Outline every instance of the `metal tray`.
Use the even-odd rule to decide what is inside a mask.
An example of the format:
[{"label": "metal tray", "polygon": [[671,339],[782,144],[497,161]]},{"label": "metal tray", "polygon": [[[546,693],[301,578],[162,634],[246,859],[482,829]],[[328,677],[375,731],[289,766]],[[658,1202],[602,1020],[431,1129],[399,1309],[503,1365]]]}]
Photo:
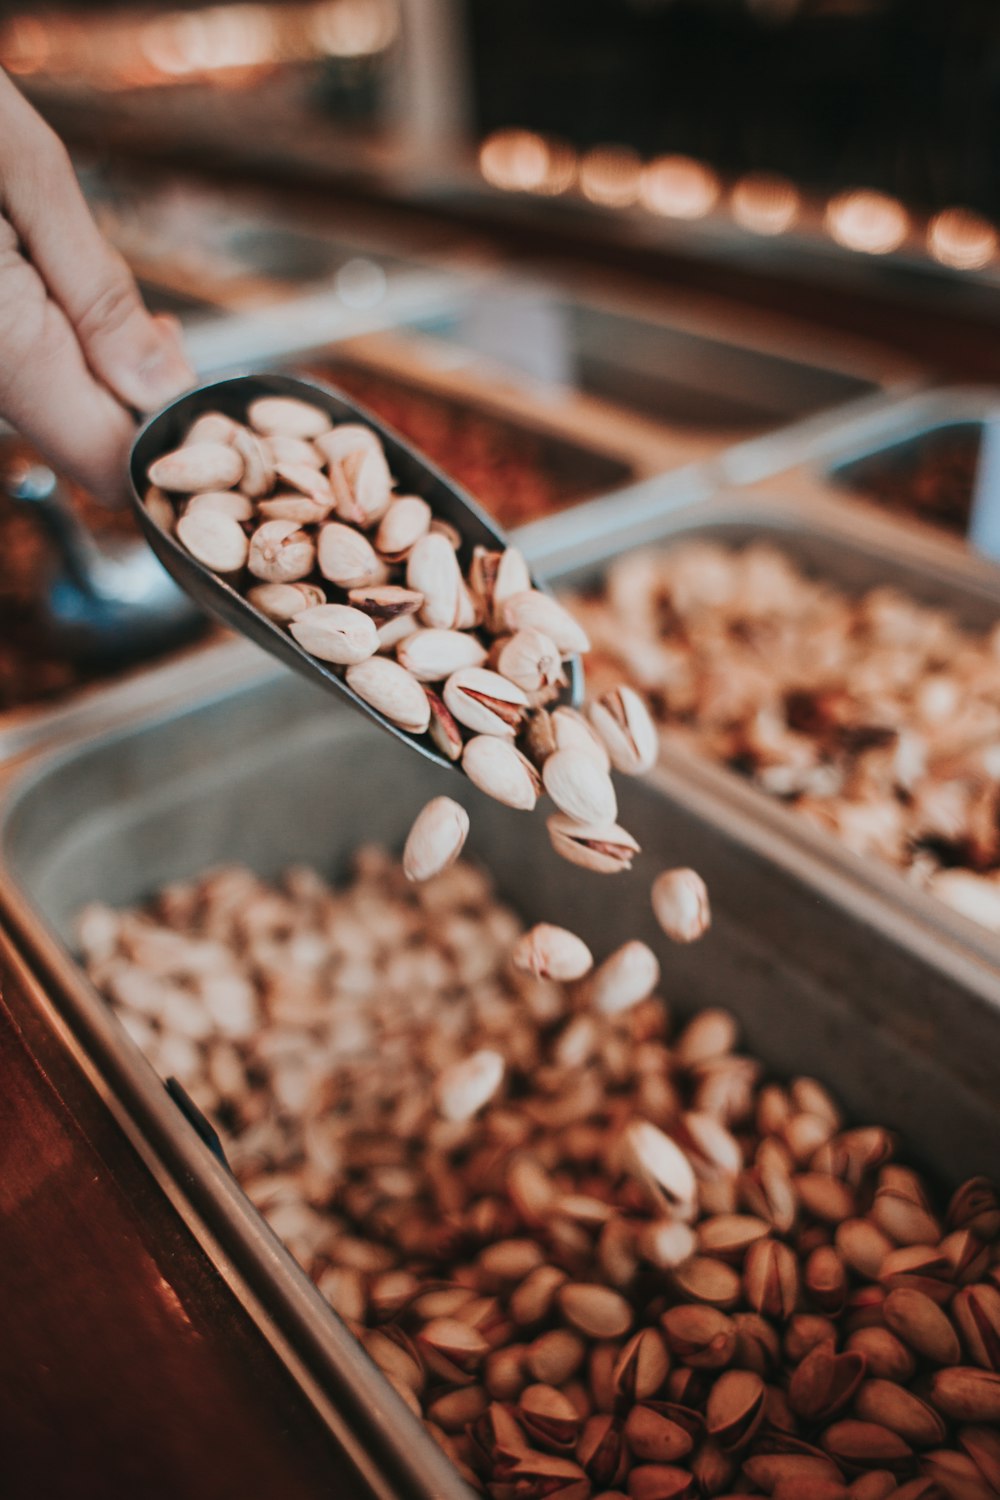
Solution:
[{"label": "metal tray", "polygon": [[[469,854],[490,864],[503,895],[525,914],[586,930],[600,953],[630,937],[645,938],[662,954],[672,1004],[682,1013],[704,1004],[728,1004],[739,1016],[748,1043],[779,1074],[800,1070],[825,1078],[853,1116],[900,1128],[925,1168],[948,1182],[995,1165],[1000,1135],[995,1069],[1000,1049],[999,997],[974,990],[873,917],[869,903],[817,902],[814,885],[748,838],[726,809],[666,770],[655,785],[633,782],[621,786],[622,821],[641,831],[645,848],[634,875],[609,884],[561,863],[549,847],[542,817],[520,817],[407,753],[300,682],[265,665],[261,677],[157,714],[140,713],[111,733],[78,736],[69,748],[0,773],[0,913],[23,946],[67,1025],[203,1227],[204,1240],[220,1269],[238,1273],[267,1313],[271,1335],[293,1350],[317,1392],[330,1401],[402,1495],[454,1500],[469,1493],[188,1122],[176,1111],[151,1069],[72,959],[72,915],[86,900],[135,903],[163,883],[221,861],[244,860],[268,876],[292,862],[309,862],[336,876],[362,840],[400,847],[416,807],[443,789],[467,802],[473,817]],[[655,927],[646,895],[653,873],[678,857],[701,869],[712,889],[715,921],[705,941],[690,948],[669,946]]]},{"label": "metal tray", "polygon": [[[533,563],[558,591],[594,585],[614,559],[641,545],[665,545],[698,537],[735,546],[766,539],[786,552],[808,573],[829,580],[853,596],[888,583],[923,603],[946,608],[968,629],[987,631],[1000,619],[1000,570],[958,547],[943,548],[936,533],[927,536],[878,517],[854,516],[849,525],[835,503],[818,499],[807,514],[788,498],[733,492],[692,507],[673,507],[656,514],[648,505],[611,540],[593,535],[559,551],[537,551]],[[756,848],[806,876],[829,897],[855,909],[874,901],[873,914],[897,939],[967,982],[1000,999],[1000,938],[910,884],[890,865],[860,857],[737,774],[689,751],[671,749],[663,754],[668,776],[682,777],[692,789],[704,791],[715,806],[727,804]]]},{"label": "metal tray", "polygon": [[902,527],[927,530],[939,540],[966,542],[962,530],[922,516],[918,512],[888,506],[866,490],[865,469],[873,461],[891,459],[896,449],[901,454],[924,438],[950,430],[983,432],[1000,410],[1000,388],[983,386],[937,388],[854,407],[823,423],[733,449],[725,457],[725,474],[732,483],[749,484],[762,480],[777,481],[787,493],[797,492],[804,507],[819,493],[848,506],[859,506]]}]

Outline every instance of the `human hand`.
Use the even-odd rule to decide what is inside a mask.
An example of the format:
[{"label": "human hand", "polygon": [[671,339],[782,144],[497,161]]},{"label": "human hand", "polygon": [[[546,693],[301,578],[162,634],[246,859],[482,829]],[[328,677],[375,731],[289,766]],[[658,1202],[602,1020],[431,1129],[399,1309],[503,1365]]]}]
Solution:
[{"label": "human hand", "polygon": [[38,447],[55,468],[73,478],[111,505],[124,496],[127,452],[135,424],[127,408],[154,411],[193,382],[174,320],[150,316],[123,258],[104,240],[86,205],[65,148],[0,69],[0,414]]}]

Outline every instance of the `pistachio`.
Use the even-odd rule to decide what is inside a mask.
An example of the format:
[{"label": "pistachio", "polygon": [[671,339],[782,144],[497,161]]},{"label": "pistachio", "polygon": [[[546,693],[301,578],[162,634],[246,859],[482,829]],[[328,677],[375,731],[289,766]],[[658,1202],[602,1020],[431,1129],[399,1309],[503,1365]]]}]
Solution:
[{"label": "pistachio", "polygon": [[380,654],[390,654],[404,639],[421,629],[413,615],[401,614],[391,619],[380,622],[376,621]]},{"label": "pistachio", "polygon": [[643,1225],[638,1236],[637,1247],[642,1258],[662,1270],[672,1270],[682,1265],[694,1254],[697,1247],[694,1233],[689,1225],[678,1219],[662,1218]]},{"label": "pistachio", "polygon": [[647,1327],[634,1334],[623,1347],[614,1365],[612,1378],[617,1395],[629,1401],[640,1402],[654,1398],[665,1382],[670,1366],[669,1350],[661,1333],[655,1328]]},{"label": "pistachio", "polygon": [[626,775],[642,775],[652,769],[658,759],[659,745],[657,730],[643,700],[630,686],[621,685],[600,696],[589,708],[591,722],[607,749],[615,769]]},{"label": "pistachio", "polygon": [[533,628],[522,630],[506,638],[496,651],[495,666],[497,671],[528,694],[537,694],[564,686],[567,682],[560,655],[551,639],[539,630]]},{"label": "pistachio", "polygon": [[549,637],[562,655],[585,653],[590,649],[590,643],[585,631],[565,608],[550,596],[533,589],[526,589],[511,594],[503,602],[501,612],[503,626],[513,634],[523,629],[535,628]]},{"label": "pistachio", "polygon": [[538,775],[531,763],[510,743],[494,735],[477,735],[466,743],[462,756],[463,769],[472,782],[488,795],[515,809],[529,811],[534,808],[541,788]]},{"label": "pistachio", "polygon": [[661,872],[654,882],[651,893],[652,907],[657,921],[664,933],[675,942],[688,943],[699,939],[709,927],[711,919],[708,895],[704,881],[693,869],[680,868]]},{"label": "pistachio", "polygon": [[966,1349],[975,1363],[1000,1374],[1000,1289],[987,1283],[965,1287],[957,1292],[950,1306],[950,1313],[959,1330]]},{"label": "pistachio", "polygon": [[1000,1237],[1000,1199],[994,1186],[987,1178],[981,1176],[969,1179],[957,1189],[948,1206],[947,1217],[949,1226],[954,1229],[969,1229],[976,1233],[981,1240],[992,1241]]},{"label": "pistachio", "polygon": [[[968,1455],[946,1450],[937,1450],[922,1456],[920,1465],[923,1476],[923,1484],[931,1487],[917,1492],[918,1500],[939,1500],[942,1496],[947,1500],[994,1500],[996,1491],[984,1481],[978,1467]],[[897,1500],[898,1491],[893,1494],[892,1500]]]},{"label": "pistachio", "polygon": [[691,1069],[705,1062],[728,1054],[736,1045],[738,1032],[735,1020],[729,1012],[715,1008],[705,1008],[692,1017],[677,1038],[674,1047],[674,1054],[680,1066]]},{"label": "pistachio", "polygon": [[740,1263],[747,1249],[755,1242],[769,1236],[771,1226],[767,1220],[752,1215],[730,1214],[717,1214],[703,1220],[698,1227],[698,1241],[703,1252]]},{"label": "pistachio", "polygon": [[602,1413],[589,1417],[585,1422],[575,1450],[575,1457],[585,1470],[589,1479],[595,1485],[608,1487],[621,1477],[625,1462],[624,1441],[621,1425],[612,1415]]},{"label": "pistachio", "polygon": [[414,614],[422,605],[422,596],[404,588],[392,585],[370,585],[348,589],[348,600],[351,605],[369,615],[380,625],[392,620]]},{"label": "pistachio", "polygon": [[447,1391],[440,1395],[426,1407],[427,1417],[447,1433],[464,1433],[466,1427],[484,1413],[488,1404],[488,1396],[483,1387],[478,1385],[470,1385]]},{"label": "pistachio", "polygon": [[936,1370],[930,1377],[928,1392],[931,1404],[946,1417],[956,1422],[985,1423],[1000,1423],[1000,1374],[975,1367],[957,1366]]},{"label": "pistachio", "polygon": [[867,1374],[873,1377],[890,1380],[902,1384],[912,1378],[916,1368],[916,1360],[912,1351],[894,1334],[882,1326],[875,1325],[856,1329],[849,1335],[846,1345],[846,1351],[856,1352],[865,1358]]},{"label": "pistachio", "polygon": [[744,1283],[747,1299],[752,1309],[766,1316],[787,1320],[794,1313],[798,1297],[800,1280],[798,1264],[792,1251],[780,1241],[767,1238],[757,1240],[749,1247],[744,1264]]},{"label": "pistachio", "polygon": [[941,1226],[930,1212],[922,1188],[911,1175],[900,1168],[884,1168],[870,1213],[878,1227],[899,1245],[920,1244],[936,1244],[941,1238]]},{"label": "pistachio", "polygon": [[[191,496],[185,504],[184,511],[186,515],[201,511],[210,510],[221,513],[240,523],[252,520],[254,513],[253,502],[244,494],[239,491],[227,490],[209,490]],[[172,528],[174,513],[172,505],[163,497],[164,501],[169,508]],[[146,498],[147,507],[149,506],[150,496],[158,492],[150,491]]]},{"label": "pistachio", "polygon": [[452,673],[445,683],[442,696],[448,709],[457,720],[475,733],[514,738],[528,708],[527,699],[521,690],[498,674],[482,668],[466,667]]},{"label": "pistachio", "polygon": [[427,730],[430,718],[430,709],[424,689],[398,664],[380,656],[372,656],[367,660],[349,667],[346,674],[347,683],[364,701],[402,728],[414,734],[420,734]]},{"label": "pistachio", "polygon": [[615,823],[593,824],[581,824],[559,812],[547,818],[547,827],[553,847],[559,855],[573,864],[598,873],[613,874],[630,869],[634,856],[640,852],[638,844],[625,830]]},{"label": "pistachio", "polygon": [[500,553],[477,545],[474,549],[469,575],[470,587],[480,606],[485,624],[492,634],[498,634],[504,629],[503,608],[507,599],[531,588],[530,575],[521,553],[515,548],[509,547]]},{"label": "pistachio", "polygon": [[708,1257],[693,1256],[673,1272],[672,1281],[678,1292],[693,1301],[702,1302],[728,1311],[735,1307],[741,1298],[742,1288],[740,1275],[725,1262]]},{"label": "pistachio", "polygon": [[874,1377],[859,1384],[855,1400],[855,1411],[859,1418],[885,1426],[915,1447],[928,1447],[944,1443],[947,1435],[946,1425],[938,1413],[929,1405],[911,1392],[893,1382]]},{"label": "pistachio", "polygon": [[478,1369],[490,1347],[476,1330],[453,1318],[440,1317],[429,1321],[417,1334],[415,1342],[422,1358],[431,1370],[446,1380],[462,1381],[462,1377]]},{"label": "pistachio", "polygon": [[266,582],[293,582],[306,578],[312,569],[316,559],[316,549],[312,539],[293,522],[280,520],[265,522],[255,530],[250,539],[247,566],[254,576]]},{"label": "pistachio", "polygon": [[333,508],[334,498],[329,481],[323,473],[310,463],[292,462],[280,462],[275,465],[275,476],[291,489],[314,501],[327,513]]},{"label": "pistachio", "polygon": [[148,477],[151,483],[164,491],[180,494],[194,494],[207,491],[229,489],[238,484],[243,474],[244,464],[240,454],[227,442],[202,442],[188,444],[173,452],[162,455],[151,463],[148,470]]},{"label": "pistachio", "polygon": [[622,1337],[631,1327],[633,1316],[630,1305],[620,1293],[596,1283],[590,1284],[566,1282],[557,1292],[556,1300],[564,1318],[580,1332],[591,1338],[608,1339]]},{"label": "pistachio", "polygon": [[695,1443],[695,1435],[685,1426],[673,1420],[663,1408],[664,1404],[638,1404],[633,1406],[625,1420],[624,1437],[635,1459],[641,1462],[662,1463],[673,1463],[690,1455]]},{"label": "pistachio", "polygon": [[530,1325],[541,1322],[547,1318],[552,1308],[556,1291],[566,1280],[566,1273],[557,1267],[545,1264],[534,1268],[510,1296],[509,1309],[514,1322],[520,1325]]},{"label": "pistachio", "polygon": [[677,1466],[661,1464],[642,1464],[633,1469],[629,1475],[628,1484],[629,1500],[691,1500],[695,1493],[695,1481],[691,1474]]},{"label": "pistachio", "polygon": [[835,1352],[834,1339],[818,1343],[802,1360],[792,1375],[788,1390],[788,1402],[794,1414],[809,1423],[827,1422],[851,1402],[865,1374],[866,1364],[864,1355],[856,1351]]},{"label": "pistachio", "polygon": [[248,405],[247,418],[252,428],[257,432],[268,437],[278,436],[293,437],[303,440],[315,439],[330,430],[332,424],[328,415],[319,408],[297,398],[273,396],[257,398]]},{"label": "pistachio", "polygon": [[242,458],[244,467],[240,483],[242,493],[252,499],[260,499],[269,494],[275,485],[275,467],[257,435],[245,427],[237,425],[229,441]]},{"label": "pistachio", "polygon": [[923,1293],[907,1288],[895,1288],[885,1299],[882,1312],[886,1326],[920,1355],[936,1364],[943,1365],[957,1365],[961,1357],[960,1340],[950,1320],[937,1304]]},{"label": "pistachio", "polygon": [[593,967],[593,958],[587,945],[574,934],[561,927],[540,923],[523,933],[512,950],[512,962],[517,969],[541,978],[567,982],[582,978]]},{"label": "pistachio", "polygon": [[181,516],[176,525],[176,535],[187,551],[199,561],[217,573],[224,574],[237,572],[248,562],[249,542],[238,521],[218,510],[207,509]]},{"label": "pistachio", "polygon": [[273,495],[259,502],[257,512],[261,519],[294,521],[299,526],[318,525],[325,521],[329,512],[329,506],[304,494],[289,491]]},{"label": "pistachio", "polygon": [[587,754],[602,771],[610,772],[611,762],[604,745],[591,726],[579,711],[566,705],[561,705],[554,709],[549,717],[549,726],[551,730],[551,744],[545,752],[572,749]]},{"label": "pistachio", "polygon": [[321,469],[324,465],[324,458],[311,441],[286,435],[275,434],[261,438],[262,450],[272,466],[282,463],[306,464],[316,469]]},{"label": "pistachio", "polygon": [[732,1451],[746,1446],[752,1439],[763,1419],[765,1407],[765,1388],[760,1376],[751,1371],[729,1370],[722,1373],[711,1389],[706,1408],[706,1425],[709,1435],[718,1442],[724,1451]]},{"label": "pistachio", "polygon": [[913,1456],[911,1447],[896,1433],[880,1424],[852,1419],[845,1419],[827,1428],[820,1441],[823,1448],[836,1462],[850,1473],[873,1468],[884,1468],[896,1473],[904,1472],[910,1467]]},{"label": "pistachio", "polygon": [[547,757],[542,768],[542,777],[545,788],[560,811],[579,823],[590,824],[614,823],[617,813],[617,801],[610,777],[594,763],[586,753],[576,749],[559,750]]},{"label": "pistachio", "polygon": [[425,692],[430,717],[428,731],[436,748],[450,760],[456,761],[461,758],[465,743],[457,724],[438,695],[425,686]]},{"label": "pistachio", "polygon": [[672,1138],[650,1122],[634,1119],[626,1128],[623,1137],[623,1156],[626,1163],[653,1192],[655,1196],[671,1213],[681,1217],[692,1217],[697,1195],[697,1184],[689,1159]]},{"label": "pistachio", "polygon": [[892,1242],[869,1219],[849,1218],[838,1225],[835,1231],[835,1244],[847,1265],[858,1274],[870,1280],[877,1280],[882,1263],[893,1247]]},{"label": "pistachio", "polygon": [[958,1434],[958,1441],[965,1454],[972,1460],[995,1492],[1000,1493],[1000,1433],[996,1429],[983,1426],[971,1425],[962,1428]]},{"label": "pistachio", "polygon": [[526,1387],[521,1393],[518,1401],[517,1412],[520,1423],[534,1443],[543,1448],[564,1451],[573,1451],[580,1433],[582,1424],[571,1402],[554,1386],[543,1384],[534,1384]]},{"label": "pistachio", "polygon": [[232,443],[240,424],[230,417],[219,411],[206,411],[197,417],[185,435],[184,445],[207,443],[227,444]]},{"label": "pistachio", "polygon": [[285,625],[305,610],[327,602],[327,595],[313,583],[257,583],[246,591],[247,602],[279,625]]},{"label": "pistachio", "polygon": [[424,628],[407,637],[397,652],[397,658],[420,682],[431,683],[440,682],[462,669],[480,667],[486,659],[486,650],[475,636],[462,631]]},{"label": "pistachio", "polygon": [[336,664],[349,665],[365,662],[377,650],[377,635],[374,624],[368,616],[348,606],[324,603],[298,611],[289,622],[289,630],[298,643],[310,654],[322,660]]},{"label": "pistachio", "polygon": [[847,1281],[845,1266],[837,1250],[831,1245],[821,1245],[809,1254],[804,1266],[803,1279],[806,1291],[816,1306],[829,1313],[838,1313],[842,1308],[846,1299]]},{"label": "pistachio", "polygon": [[331,460],[329,470],[336,513],[345,521],[365,529],[374,525],[383,518],[390,506],[392,497],[392,479],[385,456],[378,442],[372,445],[353,449],[338,461]]},{"label": "pistachio", "polygon": [[721,1369],[729,1364],[735,1351],[737,1335],[736,1325],[727,1315],[711,1307],[695,1304],[679,1304],[662,1314],[660,1321],[669,1349],[679,1360],[695,1369]]},{"label": "pistachio", "polygon": [[558,1386],[572,1378],[580,1367],[585,1356],[585,1346],[578,1334],[567,1328],[556,1328],[539,1336],[528,1347],[525,1358],[526,1365],[537,1381]]},{"label": "pistachio", "polygon": [[743,1459],[743,1472],[752,1483],[771,1495],[781,1485],[797,1484],[802,1495],[808,1493],[808,1486],[817,1481],[841,1481],[842,1475],[832,1459],[818,1450],[807,1452],[776,1452],[757,1453]]},{"label": "pistachio", "polygon": [[945,1253],[937,1247],[911,1245],[889,1249],[882,1262],[877,1279],[888,1290],[900,1287],[908,1287],[922,1292],[941,1304],[948,1303],[954,1290],[952,1267]]},{"label": "pistachio", "polygon": [[616,1015],[647,999],[657,985],[660,975],[659,961],[647,945],[636,939],[624,944],[600,964],[593,974],[589,988],[589,998],[595,1010],[604,1015]]},{"label": "pistachio", "polygon": [[423,882],[447,869],[459,857],[469,831],[469,818],[465,809],[448,797],[439,796],[425,805],[411,827],[403,853],[403,869],[408,880],[415,882]]},{"label": "pistachio", "polygon": [[432,517],[431,508],[423,498],[413,495],[405,495],[394,498],[379,523],[374,540],[375,549],[386,563],[395,564],[405,562],[416,543],[428,532]]},{"label": "pistachio", "polygon": [[330,522],[322,526],[317,539],[317,564],[321,574],[331,582],[344,589],[361,588],[380,583],[384,578],[383,565],[368,540],[358,530],[338,522]]},{"label": "pistachio", "polygon": [[314,435],[314,446],[328,465],[341,464],[349,455],[382,450],[378,434],[371,428],[359,423],[343,422]]},{"label": "pistachio", "polygon": [[410,551],[406,563],[406,586],[423,595],[422,621],[428,627],[452,630],[458,623],[463,582],[454,550],[444,537],[434,533],[429,533],[418,539]]},{"label": "pistachio", "polygon": [[[155,486],[151,486],[146,492],[143,503],[146,510],[156,525],[168,535],[174,534],[176,520],[176,512],[173,504],[166,494]],[[231,499],[238,505],[245,502],[242,497],[232,492],[210,492],[208,493],[223,495],[228,503]],[[227,506],[221,506],[217,507],[227,512]],[[253,507],[247,507],[251,512]],[[238,515],[233,518],[239,519]]]}]

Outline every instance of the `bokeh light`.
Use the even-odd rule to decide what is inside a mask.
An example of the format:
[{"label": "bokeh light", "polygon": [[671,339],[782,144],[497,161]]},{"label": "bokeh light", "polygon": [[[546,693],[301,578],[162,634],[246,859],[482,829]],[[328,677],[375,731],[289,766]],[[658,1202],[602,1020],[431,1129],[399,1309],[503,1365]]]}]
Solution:
[{"label": "bokeh light", "polygon": [[930,252],[940,263],[956,269],[970,270],[984,267],[997,256],[999,242],[996,228],[990,221],[970,210],[959,207],[952,207],[941,211],[930,222],[927,233],[927,241]]},{"label": "bokeh light", "polygon": [[840,194],[830,200],[826,214],[826,226],[831,236],[845,248],[869,254],[885,254],[899,248],[909,231],[909,218],[904,207],[897,199],[873,190],[859,189]]},{"label": "bokeh light", "polygon": [[738,182],[732,190],[730,205],[734,219],[744,228],[758,235],[772,236],[784,233],[793,226],[800,212],[800,196],[794,185],[787,179],[776,174],[764,173],[749,173]]},{"label": "bokeh light", "polygon": [[638,201],[642,175],[641,161],[637,152],[630,147],[601,145],[587,152],[581,159],[579,170],[579,183],[582,194],[592,203],[611,208],[624,208]]},{"label": "bokeh light", "polygon": [[648,163],[642,173],[640,195],[643,206],[651,212],[664,216],[693,220],[704,216],[712,210],[721,194],[717,175],[705,165],[685,156],[672,155],[657,158]]}]

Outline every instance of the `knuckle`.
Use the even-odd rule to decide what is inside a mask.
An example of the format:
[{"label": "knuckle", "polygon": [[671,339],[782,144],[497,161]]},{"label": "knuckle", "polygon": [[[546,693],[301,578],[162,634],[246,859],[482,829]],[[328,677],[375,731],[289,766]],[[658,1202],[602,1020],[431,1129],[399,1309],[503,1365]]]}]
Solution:
[{"label": "knuckle", "polygon": [[114,252],[110,252],[107,270],[100,284],[88,297],[75,321],[81,338],[85,343],[94,338],[117,332],[139,311],[140,305],[138,293],[134,281],[123,260]]}]

